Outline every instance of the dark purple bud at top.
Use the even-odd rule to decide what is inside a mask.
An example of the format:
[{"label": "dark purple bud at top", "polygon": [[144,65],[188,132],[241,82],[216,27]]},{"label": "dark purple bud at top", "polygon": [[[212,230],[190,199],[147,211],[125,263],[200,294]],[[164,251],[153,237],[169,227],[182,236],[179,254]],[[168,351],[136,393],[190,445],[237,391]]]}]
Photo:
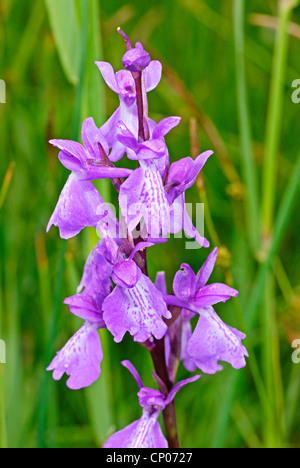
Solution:
[{"label": "dark purple bud at top", "polygon": [[125,69],[134,72],[141,72],[150,65],[151,59],[149,54],[145,51],[140,43],[137,43],[135,48],[127,51],[124,56],[122,62]]}]

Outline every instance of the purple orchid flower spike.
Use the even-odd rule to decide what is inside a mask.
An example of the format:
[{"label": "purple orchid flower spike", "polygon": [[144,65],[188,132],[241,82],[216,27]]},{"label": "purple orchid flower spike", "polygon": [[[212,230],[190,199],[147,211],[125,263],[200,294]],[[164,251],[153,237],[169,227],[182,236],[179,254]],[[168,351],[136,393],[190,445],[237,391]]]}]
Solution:
[{"label": "purple orchid flower spike", "polygon": [[107,208],[99,193],[90,180],[106,178],[113,178],[126,177],[130,175],[132,171],[108,166],[101,158],[101,147],[105,152],[108,151],[108,146],[103,136],[92,119],[86,119],[82,128],[82,139],[85,147],[76,142],[65,140],[51,140],[50,143],[60,149],[59,159],[66,168],[72,171],[62,191],[55,209],[51,217],[47,227],[47,233],[53,224],[59,228],[61,238],[68,239],[75,236],[85,227],[97,227],[105,215]]},{"label": "purple orchid flower spike", "polygon": [[212,306],[220,302],[225,302],[232,297],[238,297],[239,292],[223,284],[214,283],[216,284],[206,285],[209,279],[213,270],[217,257],[217,248],[207,257],[207,260],[196,276],[192,269],[186,264],[182,265],[182,269],[175,276],[173,287],[175,296],[169,296],[165,297],[166,303],[170,305],[181,307],[184,311],[189,311],[200,316],[196,329],[192,335],[190,326],[186,322],[183,331],[184,335],[182,340],[185,345],[183,349],[182,358],[186,363],[189,370],[194,370],[197,366],[205,373],[213,374],[222,369],[217,361],[224,361],[230,363],[234,368],[239,369],[246,365],[245,358],[248,354],[245,348],[241,343],[242,339],[246,338],[244,334],[224,324],[215,312]]},{"label": "purple orchid flower spike", "polygon": [[103,447],[106,448],[168,448],[168,443],[162,432],[158,419],[161,412],[166,406],[172,402],[179,390],[189,383],[195,382],[201,377],[199,375],[177,383],[166,397],[160,391],[150,388],[144,387],[143,383],[137,371],[129,361],[121,362],[131,373],[135,379],[139,388],[138,396],[140,405],[143,409],[143,414],[141,418],[115,434],[107,440]]}]

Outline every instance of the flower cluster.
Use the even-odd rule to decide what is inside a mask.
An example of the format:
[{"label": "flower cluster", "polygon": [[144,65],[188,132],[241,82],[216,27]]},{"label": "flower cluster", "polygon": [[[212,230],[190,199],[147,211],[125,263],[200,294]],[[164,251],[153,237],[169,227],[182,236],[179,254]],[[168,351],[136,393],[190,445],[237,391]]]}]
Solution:
[{"label": "flower cluster", "polygon": [[[200,375],[175,384],[176,371],[181,360],[188,371],[193,372],[198,368],[204,373],[213,374],[222,369],[220,361],[229,362],[236,370],[245,366],[246,349],[242,344],[245,335],[223,323],[212,307],[216,304],[237,296],[237,291],[223,284],[207,284],[217,259],[217,249],[213,250],[197,274],[185,263],[174,277],[173,294],[168,296],[164,272],[159,272],[154,283],[147,274],[147,252],[158,243],[166,242],[169,235],[183,231],[202,247],[209,248],[209,243],[194,226],[186,210],[185,191],[191,187],[208,159],[213,154],[210,150],[193,159],[188,157],[171,164],[165,136],[181,122],[179,117],[165,118],[157,124],[148,117],[147,93],[155,89],[161,80],[162,67],[159,61],[152,61],[140,43],[133,46],[123,32],[119,31],[125,40],[127,50],[123,58],[123,69],[115,73],[112,66],[105,62],[95,62],[105,82],[119,97],[120,105],[109,120],[99,129],[92,118],[85,120],[82,127],[82,144],[66,140],[53,140],[49,142],[59,149],[59,161],[71,172],[47,227],[57,226],[63,240],[75,237],[84,227],[95,227],[101,238],[86,262],[81,282],[75,295],[65,300],[71,313],[85,321],[80,329],[57,354],[49,366],[55,380],[59,380],[65,372],[69,377],[67,383],[68,387],[75,390],[91,385],[100,375],[103,356],[98,330],[105,328],[112,334],[116,343],[120,343],[126,333],[150,351],[155,365],[155,375],[161,391],[145,388],[132,364],[124,362],[135,378],[140,389],[138,394],[143,413],[142,418],[110,438],[105,447],[167,447],[168,443],[157,421],[159,414],[171,405],[177,391],[187,383],[196,380]],[[117,191],[122,222],[118,222],[114,210],[105,203],[92,181],[109,178]],[[137,162],[138,168],[131,170],[114,165],[125,156]],[[193,332],[191,319],[200,317]]]}]

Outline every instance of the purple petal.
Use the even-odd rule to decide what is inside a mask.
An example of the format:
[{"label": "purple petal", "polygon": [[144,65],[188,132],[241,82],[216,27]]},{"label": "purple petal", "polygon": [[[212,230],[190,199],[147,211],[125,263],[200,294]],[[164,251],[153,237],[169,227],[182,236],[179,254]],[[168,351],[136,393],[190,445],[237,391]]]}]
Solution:
[{"label": "purple petal", "polygon": [[64,167],[73,172],[79,172],[83,170],[83,164],[80,159],[63,151],[60,151],[58,157],[59,160]]},{"label": "purple petal", "polygon": [[[98,324],[97,328],[105,328],[105,324],[103,320],[103,315],[101,309],[98,305],[103,305],[96,302],[94,298],[86,294],[82,293],[73,296],[65,299],[64,304],[69,305],[70,312],[76,316],[81,318],[86,321],[90,323],[94,323]],[[106,296],[103,296],[102,303]]]},{"label": "purple petal", "polygon": [[149,66],[151,59],[149,55],[143,48],[137,47],[127,51],[123,57],[122,63],[123,63],[124,68],[132,72],[140,72]]},{"label": "purple petal", "polygon": [[88,180],[97,180],[104,179],[125,178],[131,175],[133,171],[129,169],[114,167],[103,165],[96,165],[91,163],[86,165],[83,172],[78,175],[78,179],[83,180],[81,181]]},{"label": "purple petal", "polygon": [[156,412],[151,415],[145,410],[144,410],[142,418],[128,426],[124,429],[118,432],[109,438],[103,446],[103,448],[167,448],[168,444],[162,432],[159,424],[157,420],[159,412]]},{"label": "purple petal", "polygon": [[47,369],[49,371],[54,371],[53,376],[54,380],[60,380],[64,373],[70,376],[67,382],[67,386],[71,389],[76,390],[89,386],[97,380],[101,373],[100,366],[103,356],[100,340],[98,333],[95,329],[95,325],[85,323],[81,329],[71,338],[61,351],[59,351]]},{"label": "purple petal", "polygon": [[157,159],[161,158],[166,155],[167,149],[164,140],[153,139],[145,142],[139,145],[136,154],[137,152],[137,159],[142,160],[153,159]]},{"label": "purple petal", "polygon": [[185,308],[195,313],[197,313],[197,309],[193,302],[188,302],[178,299],[176,296],[172,295],[168,295],[163,297],[166,304],[171,306],[178,307],[184,309],[186,309]]},{"label": "purple petal", "polygon": [[188,264],[181,265],[181,270],[177,272],[174,279],[173,286],[174,293],[178,299],[184,302],[188,302],[193,299],[196,291],[196,278],[195,274],[191,268]]},{"label": "purple petal", "polygon": [[216,247],[211,254],[210,254],[200,270],[197,275],[197,284],[196,289],[198,290],[207,284],[208,281],[211,275],[215,265],[217,258],[218,253],[218,249]]},{"label": "purple petal", "polygon": [[115,74],[113,68],[109,63],[101,61],[102,62],[95,62],[101,73],[105,82],[114,92],[118,94],[119,91],[117,86]]},{"label": "purple petal", "polygon": [[156,88],[161,80],[162,72],[162,64],[158,61],[151,61],[151,62],[148,67],[144,70],[145,83],[146,91],[150,92]]},{"label": "purple petal", "polygon": [[[105,258],[104,251],[107,252],[107,244],[101,239],[91,253],[88,258],[85,265],[83,274],[81,282],[77,290],[78,295],[85,287],[85,293],[94,296],[99,294],[104,295],[108,295],[110,292],[112,284],[111,285],[110,277],[112,273],[112,266],[110,262]],[[113,255],[116,255],[117,247],[116,245]]]},{"label": "purple petal", "polygon": [[182,388],[188,384],[196,381],[200,379],[201,377],[202,376],[199,375],[195,376],[177,383],[172,389],[167,397],[165,401],[165,405],[167,405],[172,402],[176,395]]},{"label": "purple petal", "polygon": [[167,288],[165,272],[158,272],[156,278],[155,285],[157,289],[161,292],[163,296],[167,296]]},{"label": "purple petal", "polygon": [[99,206],[103,204],[103,201],[99,193],[90,181],[79,181],[76,173],[72,173],[69,177],[67,182],[62,191],[56,207],[47,227],[47,233],[53,224],[59,228],[61,238],[66,239],[74,237],[85,227],[96,227],[100,217],[96,214]]},{"label": "purple petal", "polygon": [[204,373],[213,374],[221,370],[221,366],[219,366],[218,361],[225,361],[232,365],[233,368],[240,369],[246,365],[245,356],[248,356],[247,351],[240,341],[246,337],[236,330],[224,324],[212,308],[208,310],[202,310],[198,323],[191,339],[188,344],[187,350],[188,354],[198,368],[200,368]]},{"label": "purple petal", "polygon": [[155,389],[143,387],[138,393],[139,401],[140,406],[144,408],[145,407],[153,407],[158,408],[162,410],[164,409],[166,405],[164,395],[159,391]]},{"label": "purple petal", "polygon": [[210,244],[206,238],[202,237],[194,226],[187,212],[185,204],[185,198],[184,194],[177,198],[174,202],[170,208],[170,233],[176,234],[183,230],[186,236],[195,239],[199,246],[207,248]]},{"label": "purple petal", "polygon": [[239,295],[238,291],[231,288],[224,284],[219,283],[216,283],[206,286],[205,286],[198,291],[195,296],[193,301],[196,307],[208,307],[220,302],[225,302],[232,297],[236,297]]},{"label": "purple petal", "polygon": [[213,153],[212,151],[208,151],[200,155],[195,161],[189,157],[177,161],[171,165],[168,176],[167,185],[171,187],[168,191],[169,202],[172,203],[189,188],[194,184],[199,173],[201,171],[207,160]]},{"label": "purple petal", "polygon": [[82,140],[85,147],[92,159],[100,159],[99,147],[99,143],[100,143],[107,155],[108,154],[109,148],[104,136],[101,131],[96,125],[93,118],[88,118],[83,122],[82,129]]},{"label": "purple petal", "polygon": [[159,139],[165,137],[174,127],[178,126],[182,118],[178,117],[170,117],[164,119],[159,122],[154,131],[152,137],[154,139]]},{"label": "purple petal", "polygon": [[133,260],[119,260],[117,264],[113,267],[112,279],[115,284],[124,288],[133,288],[138,282],[141,277],[142,273],[140,269],[137,265]]},{"label": "purple petal", "polygon": [[82,145],[76,142],[69,140],[50,140],[50,144],[56,147],[60,150],[59,157],[60,162],[68,169],[76,172],[82,170],[82,166],[87,160],[87,156],[85,150]]},{"label": "purple petal", "polygon": [[138,372],[130,361],[126,360],[123,360],[121,364],[131,373],[135,380],[137,384],[140,389],[144,387],[144,385]]},{"label": "purple petal", "polygon": [[129,260],[132,260],[137,252],[142,251],[155,245],[154,243],[150,242],[141,242],[137,244],[133,250],[129,258]]},{"label": "purple petal", "polygon": [[171,318],[171,315],[166,306],[161,293],[157,290],[149,278],[142,274],[141,279],[134,288],[130,289],[124,288],[117,286],[111,294],[105,300],[103,305],[104,319],[107,327],[114,337],[116,342],[121,342],[126,332],[129,332],[136,342],[144,342],[153,335],[156,339],[162,339],[168,329],[161,317]]}]

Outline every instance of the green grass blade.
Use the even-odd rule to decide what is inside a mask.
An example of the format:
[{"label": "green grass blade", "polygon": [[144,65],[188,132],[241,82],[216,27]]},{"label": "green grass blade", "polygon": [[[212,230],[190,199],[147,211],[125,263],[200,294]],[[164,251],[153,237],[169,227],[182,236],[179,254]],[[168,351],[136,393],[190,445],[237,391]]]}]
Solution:
[{"label": "green grass blade", "polygon": [[78,83],[79,78],[78,74],[79,66],[79,56],[78,52],[79,48],[79,27],[77,19],[75,0],[45,0],[50,22],[59,56],[67,79],[73,84]]},{"label": "green grass blade", "polygon": [[253,251],[257,252],[259,248],[259,236],[260,232],[259,223],[258,196],[258,189],[257,178],[252,147],[250,122],[248,106],[247,90],[245,70],[245,36],[244,32],[245,14],[245,0],[234,0],[233,8],[234,24],[235,63],[236,75],[237,97],[240,132],[241,144],[241,154],[244,177],[246,188],[246,208],[245,213],[248,226],[249,238]]}]

